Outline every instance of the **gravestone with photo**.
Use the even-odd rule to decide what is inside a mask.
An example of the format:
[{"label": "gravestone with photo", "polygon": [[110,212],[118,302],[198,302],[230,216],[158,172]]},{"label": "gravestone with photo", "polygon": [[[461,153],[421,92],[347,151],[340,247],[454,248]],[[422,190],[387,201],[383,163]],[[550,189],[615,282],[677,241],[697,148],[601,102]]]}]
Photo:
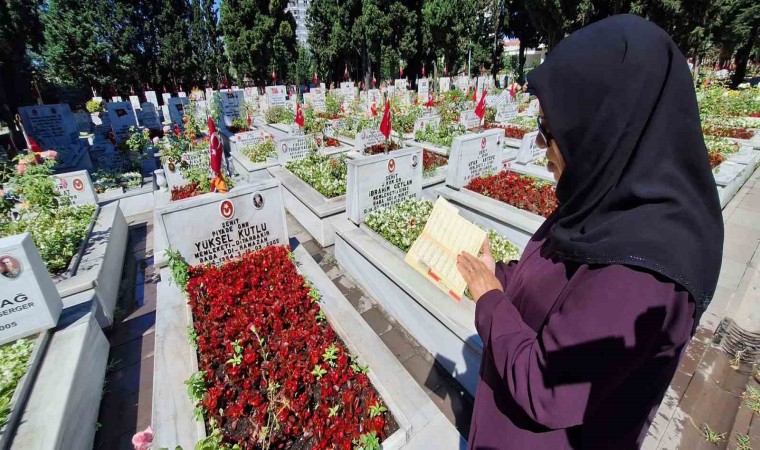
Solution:
[{"label": "gravestone with photo", "polygon": [[189,199],[178,204],[169,204],[155,209],[158,222],[159,242],[166,246],[158,246],[160,266],[165,260],[161,251],[169,248],[179,252],[189,265],[208,264],[217,264],[239,256],[246,252],[259,250],[270,245],[288,245],[288,238],[282,196],[279,184],[275,179],[233,188],[228,194],[205,196]]},{"label": "gravestone with photo", "polygon": [[225,128],[232,126],[233,120],[241,118],[245,116],[244,111],[244,91],[221,90],[218,99],[220,107],[222,111],[222,123]]},{"label": "gravestone with photo", "polygon": [[130,103],[128,102],[113,102],[107,104],[108,113],[111,124],[117,143],[123,143],[128,139],[131,133],[130,128],[138,129],[138,126],[135,114]]},{"label": "gravestone with photo", "polygon": [[347,191],[347,214],[349,219],[356,224],[361,224],[366,216],[379,209],[391,207],[407,199],[421,199],[422,194],[423,170],[422,148],[407,148],[386,154],[381,154],[348,160]]},{"label": "gravestone with photo", "polygon": [[169,103],[168,107],[169,111],[169,115],[172,125],[176,124],[184,131],[184,119],[186,108],[189,107],[189,99],[186,97],[174,97],[169,99]]},{"label": "gravestone with photo", "polygon": [[468,130],[472,130],[481,127],[481,119],[476,115],[474,110],[467,110],[460,113],[459,124],[463,126]]},{"label": "gravestone with photo", "polygon": [[59,168],[64,169],[74,167],[79,163],[86,150],[79,138],[79,131],[73,114],[67,104],[59,104],[55,105],[39,105],[23,107],[19,107],[18,112],[21,119],[25,135],[33,137],[43,150],[55,150],[58,154]]},{"label": "gravestone with photo", "polygon": [[2,298],[0,321],[0,345],[55,327],[62,309],[61,298],[31,237],[28,232],[0,239],[0,298]]},{"label": "gravestone with photo", "polygon": [[418,97],[419,101],[427,103],[430,89],[429,80],[428,78],[422,78],[417,80],[418,92]]},{"label": "gravestone with photo", "polygon": [[349,103],[354,101],[356,97],[356,90],[355,83],[350,81],[340,82],[340,88],[344,101]]},{"label": "gravestone with photo", "polygon": [[267,86],[265,89],[268,107],[281,106],[285,106],[286,102],[286,98],[287,92],[285,86],[280,85],[276,86]]}]

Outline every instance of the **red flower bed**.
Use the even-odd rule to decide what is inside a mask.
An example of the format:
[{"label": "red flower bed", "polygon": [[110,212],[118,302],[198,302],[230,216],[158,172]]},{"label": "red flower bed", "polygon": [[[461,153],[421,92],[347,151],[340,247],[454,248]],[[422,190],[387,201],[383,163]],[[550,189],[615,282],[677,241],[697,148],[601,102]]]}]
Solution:
[{"label": "red flower bed", "polygon": [[[364,150],[364,153],[368,155],[372,155],[384,153],[386,147],[386,143],[381,143],[373,146],[369,147]],[[388,151],[396,150],[401,148],[399,144],[393,141],[388,141]]]},{"label": "red flower bed", "polygon": [[717,153],[709,153],[709,157],[711,169],[716,167],[723,162],[725,158],[724,158],[722,154],[715,152]]},{"label": "red flower bed", "polygon": [[708,125],[703,128],[704,134],[712,136],[721,137],[733,138],[738,139],[751,139],[753,136],[753,132],[746,128],[734,128],[728,127],[712,126]]},{"label": "red flower bed", "polygon": [[437,168],[442,166],[447,165],[448,161],[446,157],[429,151],[425,149],[423,152],[423,171],[431,171]]},{"label": "red flower bed", "polygon": [[503,129],[504,131],[505,137],[518,139],[522,139],[524,135],[531,131],[529,130],[518,126],[510,125],[500,125],[491,123],[489,124],[485,124],[484,129]]},{"label": "red flower bed", "polygon": [[749,114],[750,117],[760,118],[760,111],[756,111]]},{"label": "red flower bed", "polygon": [[198,188],[198,183],[194,182],[181,186],[176,186],[172,188],[171,195],[171,201],[176,201],[181,200],[203,194],[204,192]]},{"label": "red flower bed", "polygon": [[329,137],[324,138],[324,146],[327,147],[340,147],[341,145],[340,141],[337,139]]},{"label": "red flower bed", "polygon": [[340,118],[341,117],[337,114],[329,114],[325,112],[315,112],[314,116],[317,118],[327,119],[331,120]]},{"label": "red flower bed", "polygon": [[348,350],[336,335],[320,310],[318,294],[311,290],[290,259],[287,247],[270,247],[255,253],[249,253],[220,267],[198,266],[189,269],[189,280],[186,288],[194,320],[193,324],[198,343],[199,369],[204,372],[207,388],[201,400],[208,421],[213,420],[227,444],[238,444],[243,448],[353,449],[353,441],[370,438],[384,439],[398,428],[392,416],[387,413],[363,368],[352,360]]},{"label": "red flower bed", "polygon": [[512,172],[504,171],[488,177],[474,179],[465,187],[470,190],[544,217],[547,217],[558,207],[554,187],[547,183]]}]

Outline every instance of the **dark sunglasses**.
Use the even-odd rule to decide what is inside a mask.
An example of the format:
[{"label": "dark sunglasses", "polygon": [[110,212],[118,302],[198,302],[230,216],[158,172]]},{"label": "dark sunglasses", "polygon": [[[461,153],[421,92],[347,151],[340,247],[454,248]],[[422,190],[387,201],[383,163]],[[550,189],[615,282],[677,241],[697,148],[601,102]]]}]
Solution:
[{"label": "dark sunglasses", "polygon": [[[536,141],[539,146],[544,147],[548,147],[553,139],[553,135],[547,130],[543,123],[544,119],[540,116],[537,116],[536,118],[538,129],[538,135]],[[540,138],[540,143],[538,138]]]}]

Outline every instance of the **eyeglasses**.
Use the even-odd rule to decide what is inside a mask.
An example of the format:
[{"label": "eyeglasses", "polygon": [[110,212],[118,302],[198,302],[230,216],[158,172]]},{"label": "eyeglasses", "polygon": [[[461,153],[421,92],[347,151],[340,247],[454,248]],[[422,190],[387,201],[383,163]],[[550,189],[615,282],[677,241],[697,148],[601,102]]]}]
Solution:
[{"label": "eyeglasses", "polygon": [[544,124],[544,118],[540,115],[536,117],[538,129],[538,134],[536,140],[536,144],[541,148],[547,148],[550,144],[553,139],[553,135],[547,130]]}]

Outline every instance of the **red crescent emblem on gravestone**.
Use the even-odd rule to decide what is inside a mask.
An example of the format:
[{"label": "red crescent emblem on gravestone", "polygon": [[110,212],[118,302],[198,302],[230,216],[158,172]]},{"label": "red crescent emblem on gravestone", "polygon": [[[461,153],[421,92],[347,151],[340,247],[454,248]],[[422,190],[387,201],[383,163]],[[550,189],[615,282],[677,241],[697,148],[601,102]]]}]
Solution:
[{"label": "red crescent emblem on gravestone", "polygon": [[486,146],[486,139],[484,136],[481,141],[481,149],[484,149]]},{"label": "red crescent emblem on gravestone", "polygon": [[227,220],[231,219],[234,215],[234,204],[229,200],[223,200],[220,205],[220,213],[223,219]]},{"label": "red crescent emblem on gravestone", "polygon": [[396,165],[395,161],[394,159],[390,159],[388,163],[388,169],[389,173],[393,173],[395,171]]},{"label": "red crescent emblem on gravestone", "polygon": [[73,187],[75,191],[80,192],[84,190],[84,186],[82,180],[78,178],[75,178],[72,183]]},{"label": "red crescent emblem on gravestone", "polygon": [[283,143],[281,147],[281,148],[283,152],[283,153],[287,153],[288,149],[287,144]]}]

